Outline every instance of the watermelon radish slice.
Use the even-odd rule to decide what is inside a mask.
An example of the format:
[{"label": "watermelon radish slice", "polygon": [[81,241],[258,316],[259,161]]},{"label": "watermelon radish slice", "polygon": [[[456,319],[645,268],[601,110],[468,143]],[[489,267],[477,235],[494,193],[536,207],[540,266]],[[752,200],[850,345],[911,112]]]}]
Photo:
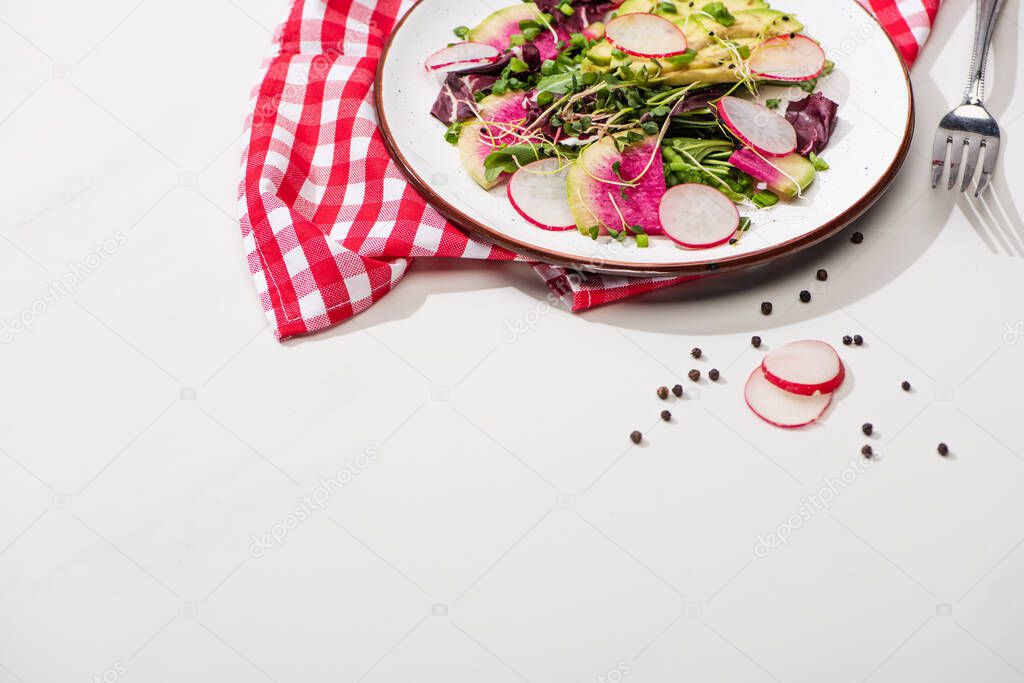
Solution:
[{"label": "watermelon radish slice", "polygon": [[815,340],[805,340],[789,343],[767,354],[762,363],[761,371],[767,381],[786,392],[806,396],[818,394],[830,394],[840,387],[845,377],[845,369],[835,349],[827,343]]},{"label": "watermelon radish slice", "polygon": [[745,144],[765,156],[778,157],[791,154],[797,148],[797,134],[791,123],[768,108],[752,101],[732,96],[727,96],[718,101],[717,107],[719,116],[728,129]]},{"label": "watermelon radish slice", "polygon": [[788,392],[771,383],[766,377],[760,368],[756,368],[748,379],[745,387],[744,394],[747,405],[758,417],[775,426],[785,428],[797,428],[813,423],[821,417],[832,402],[832,394],[818,394],[807,396]]},{"label": "watermelon radish slice", "polygon": [[786,35],[772,38],[764,42],[751,56],[748,63],[752,76],[778,81],[795,82],[810,80],[819,77],[824,69],[826,60],[823,50],[814,40],[802,35],[791,36]]},{"label": "watermelon radish slice", "polygon": [[660,222],[665,234],[679,246],[691,249],[702,249],[717,246],[727,242],[732,237],[739,225],[739,214],[735,204],[721,192],[706,185],[692,183],[677,185],[668,190],[662,198],[659,209]]},{"label": "watermelon radish slice", "polygon": [[424,65],[428,71],[439,72],[446,72],[481,66],[497,62],[501,57],[500,50],[488,44],[471,42],[463,42],[454,44],[430,55],[425,61]]},{"label": "watermelon radish slice", "polygon": [[[533,21],[543,24],[541,11],[535,3],[527,2],[510,6],[494,12],[483,20],[480,24],[471,30],[468,37],[472,41],[488,44],[500,50],[510,49],[512,36],[521,33],[520,22]],[[566,41],[570,38],[568,33],[559,28],[554,30],[543,30],[532,43],[538,48],[542,60],[554,59],[560,51],[557,45],[557,41]]]},{"label": "watermelon radish slice", "polygon": [[491,95],[484,98],[477,105],[480,120],[468,122],[461,130],[457,146],[462,164],[472,179],[487,190],[499,184],[501,178],[491,181],[487,180],[484,162],[487,156],[501,145],[515,144],[522,141],[516,134],[527,121],[527,111],[525,107],[526,92],[510,92],[503,95]]},{"label": "watermelon radish slice", "polygon": [[561,231],[574,229],[576,226],[567,200],[566,179],[568,168],[557,159],[549,158],[533,162],[519,169],[512,177],[507,186],[508,197],[514,209],[528,221],[536,226],[546,230]]},{"label": "watermelon radish slice", "polygon": [[621,15],[609,22],[605,28],[606,38],[611,44],[625,53],[644,58],[663,58],[675,56],[685,53],[688,46],[686,36],[678,26],[665,18],[653,14],[639,13]]},{"label": "watermelon radish slice", "polygon": [[[663,234],[657,209],[666,190],[663,161],[657,137],[652,135],[620,152],[611,136],[606,136],[585,148],[569,171],[567,179],[567,192],[571,212],[579,230],[586,234],[595,224],[603,235],[610,228],[619,232],[625,227],[640,226],[649,234]],[[622,178],[636,184],[631,187],[624,186]]]}]

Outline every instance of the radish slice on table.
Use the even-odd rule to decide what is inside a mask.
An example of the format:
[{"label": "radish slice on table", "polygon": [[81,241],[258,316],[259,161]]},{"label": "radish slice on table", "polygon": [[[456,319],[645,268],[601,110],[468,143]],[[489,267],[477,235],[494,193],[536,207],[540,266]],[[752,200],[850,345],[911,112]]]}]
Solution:
[{"label": "radish slice on table", "polygon": [[697,249],[709,248],[728,242],[739,226],[739,214],[735,204],[721,192],[706,185],[690,183],[674,186],[665,193],[659,206],[659,217],[664,233],[678,245],[686,248]]},{"label": "radish slice on table", "polygon": [[759,417],[772,425],[784,428],[792,428],[801,427],[814,422],[821,417],[832,401],[832,394],[817,394],[810,396],[801,395],[788,392],[769,382],[760,368],[756,368],[750,376],[746,384],[744,394],[747,405]]},{"label": "radish slice on table", "polygon": [[519,169],[512,177],[507,186],[508,197],[514,209],[529,222],[543,229],[557,231],[571,230],[576,228],[567,197],[566,178],[569,169],[569,165],[564,165],[557,159],[549,158],[533,162]]},{"label": "radish slice on table", "polygon": [[768,382],[787,392],[808,396],[816,394],[830,394],[840,387],[845,377],[845,369],[835,349],[827,343],[814,340],[805,340],[789,343],[767,354],[762,363],[761,370]]},{"label": "radish slice on table", "polygon": [[792,124],[783,117],[763,106],[752,101],[732,96],[726,96],[719,101],[717,107],[719,116],[728,129],[745,144],[763,155],[772,157],[787,156],[797,148],[797,134]]},{"label": "radish slice on table", "polygon": [[440,72],[453,71],[497,62],[500,58],[500,52],[497,48],[483,43],[471,42],[462,42],[447,47],[429,56],[425,61],[425,68],[430,71]]},{"label": "radish slice on table", "polygon": [[825,54],[817,42],[803,35],[774,37],[764,42],[751,56],[748,63],[751,72],[754,76],[779,81],[796,82],[814,79],[821,75],[825,65]]},{"label": "radish slice on table", "polygon": [[686,36],[676,24],[660,16],[644,13],[634,13],[620,16],[609,22],[605,28],[605,36],[613,46],[628,54],[645,58],[659,58],[676,56],[685,53],[688,47]]}]

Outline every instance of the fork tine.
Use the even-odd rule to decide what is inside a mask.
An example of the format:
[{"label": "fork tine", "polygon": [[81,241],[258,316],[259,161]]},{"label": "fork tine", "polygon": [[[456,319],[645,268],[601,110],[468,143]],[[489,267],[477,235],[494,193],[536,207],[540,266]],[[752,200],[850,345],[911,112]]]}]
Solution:
[{"label": "fork tine", "polygon": [[932,188],[935,189],[941,180],[945,165],[947,154],[947,149],[952,139],[947,133],[940,128],[936,132],[933,143],[932,178]]},{"label": "fork tine", "polygon": [[974,197],[980,196],[982,192],[986,189],[995,171],[998,155],[1000,143],[999,138],[987,138],[982,141],[981,145],[985,150],[982,171]]},{"label": "fork tine", "polygon": [[968,138],[957,136],[953,138],[952,148],[950,154],[950,172],[947,185],[947,190],[952,190],[956,183],[960,169],[965,147],[968,143]]},{"label": "fork tine", "polygon": [[965,146],[969,145],[967,160],[964,167],[963,173],[963,177],[960,188],[961,193],[966,192],[974,177],[977,166],[982,149],[985,144],[984,140],[967,137],[965,140]]}]

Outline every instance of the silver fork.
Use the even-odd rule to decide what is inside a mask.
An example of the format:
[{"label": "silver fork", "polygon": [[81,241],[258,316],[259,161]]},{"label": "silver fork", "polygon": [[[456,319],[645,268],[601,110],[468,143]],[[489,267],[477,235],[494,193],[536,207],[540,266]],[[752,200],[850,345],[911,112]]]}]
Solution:
[{"label": "silver fork", "polygon": [[960,192],[966,192],[975,174],[978,163],[984,149],[982,173],[974,196],[978,197],[990,182],[995,171],[1000,147],[1000,129],[996,119],[983,107],[984,85],[988,54],[997,17],[1005,0],[977,0],[977,20],[969,80],[962,104],[946,115],[939,124],[933,144],[932,177],[932,188],[937,187],[945,170],[948,150],[949,165],[948,190],[952,190],[956,184],[965,153],[968,157],[963,169]]}]

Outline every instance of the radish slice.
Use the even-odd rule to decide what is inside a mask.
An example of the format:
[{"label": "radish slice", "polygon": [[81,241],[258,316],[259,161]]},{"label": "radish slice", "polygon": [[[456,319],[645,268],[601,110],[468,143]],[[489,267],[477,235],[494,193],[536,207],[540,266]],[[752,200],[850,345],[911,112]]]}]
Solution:
[{"label": "radish slice", "polygon": [[562,231],[576,229],[576,225],[570,210],[567,194],[566,179],[569,169],[568,165],[564,165],[557,159],[549,158],[533,162],[519,169],[511,178],[507,187],[508,198],[516,211],[532,224],[545,230]]},{"label": "radish slice", "polygon": [[758,417],[775,426],[786,428],[795,428],[804,426],[814,422],[821,417],[832,401],[832,394],[818,394],[807,396],[790,393],[769,382],[760,368],[756,368],[750,376],[746,384],[744,394],[747,405]]},{"label": "radish slice", "polygon": [[666,235],[682,248],[701,249],[717,246],[727,242],[732,237],[739,225],[739,214],[735,204],[718,190],[706,185],[690,183],[674,186],[665,193],[659,206],[659,217],[662,228]]},{"label": "radish slice", "polygon": [[666,19],[657,15],[642,13],[634,13],[620,16],[609,22],[605,29],[606,38],[611,44],[627,54],[645,58],[655,58],[670,57],[686,53],[688,46],[686,36],[677,25]]},{"label": "radish slice", "polygon": [[814,340],[805,340],[789,343],[767,354],[762,363],[762,371],[767,381],[783,390],[791,393],[809,396],[817,393],[829,394],[835,391],[843,382],[845,375],[845,369],[835,349],[827,343]]},{"label": "radish slice", "polygon": [[494,63],[500,59],[500,50],[488,44],[473,42],[462,42],[447,47],[429,56],[425,61],[425,67],[428,71],[443,72],[458,70]]},{"label": "radish slice", "polygon": [[732,96],[722,97],[717,106],[719,116],[732,133],[747,145],[763,155],[775,157],[785,156],[793,152],[797,145],[797,134],[792,124],[783,117],[763,106],[752,101]]},{"label": "radish slice", "polygon": [[820,76],[825,66],[825,55],[819,44],[804,35],[774,37],[764,42],[751,56],[748,63],[751,73],[755,76],[779,81],[796,82],[810,80]]}]

